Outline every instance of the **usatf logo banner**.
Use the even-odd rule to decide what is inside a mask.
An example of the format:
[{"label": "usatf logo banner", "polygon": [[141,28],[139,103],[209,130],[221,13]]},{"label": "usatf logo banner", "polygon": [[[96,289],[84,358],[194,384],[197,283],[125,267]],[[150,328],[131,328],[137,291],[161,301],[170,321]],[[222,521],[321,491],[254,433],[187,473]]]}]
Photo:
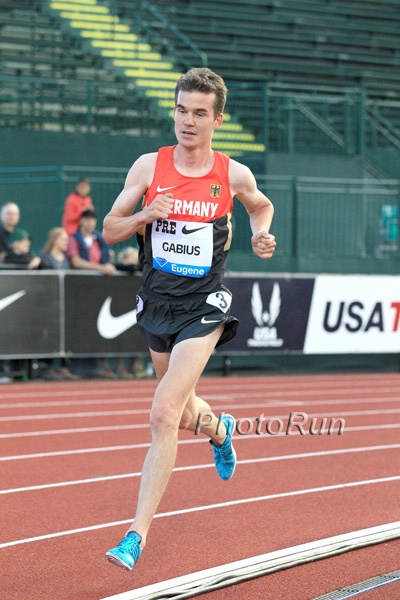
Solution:
[{"label": "usatf logo banner", "polygon": [[253,277],[225,278],[224,283],[232,291],[233,297],[231,314],[239,319],[240,324],[235,338],[220,348],[221,353],[225,350],[235,352],[267,352],[292,351],[303,352],[304,342],[315,278],[278,278],[262,277],[257,278]]},{"label": "usatf logo banner", "polygon": [[350,353],[395,353],[400,351],[400,293],[399,278],[391,276],[347,275],[320,275],[316,279],[305,343],[304,352],[309,354]]}]

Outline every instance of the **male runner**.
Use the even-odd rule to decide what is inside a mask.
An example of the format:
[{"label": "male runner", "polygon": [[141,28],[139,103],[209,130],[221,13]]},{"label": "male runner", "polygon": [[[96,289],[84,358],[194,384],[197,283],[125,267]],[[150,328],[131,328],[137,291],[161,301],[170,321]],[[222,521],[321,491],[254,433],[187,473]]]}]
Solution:
[{"label": "male runner", "polygon": [[[200,427],[200,432],[208,436],[212,445],[217,472],[223,480],[231,479],[235,469],[236,455],[231,442],[235,424],[233,416],[225,415],[221,421],[212,413],[209,405],[196,395],[195,387],[215,346],[230,340],[235,334],[238,322],[230,313],[231,293],[221,282],[226,258],[231,242],[231,218],[234,196],[243,203],[249,215],[252,232],[251,242],[254,253],[261,258],[271,258],[275,249],[275,238],[269,232],[274,209],[269,199],[257,189],[255,178],[247,167],[211,149],[212,133],[222,125],[227,90],[222,78],[207,68],[193,68],[178,80],[175,91],[174,121],[177,144],[139,157],[128,173],[124,187],[104,221],[103,234],[109,245],[127,239],[136,233],[138,237],[143,283],[137,298],[137,319],[148,344],[159,383],[155,393],[150,417],[152,441],[143,466],[135,518],[124,539],[105,554],[108,560],[129,571],[133,568],[145,545],[148,531],[175,464],[179,428],[195,431],[200,413],[209,413],[209,421]],[[141,211],[133,212],[144,196]]]}]

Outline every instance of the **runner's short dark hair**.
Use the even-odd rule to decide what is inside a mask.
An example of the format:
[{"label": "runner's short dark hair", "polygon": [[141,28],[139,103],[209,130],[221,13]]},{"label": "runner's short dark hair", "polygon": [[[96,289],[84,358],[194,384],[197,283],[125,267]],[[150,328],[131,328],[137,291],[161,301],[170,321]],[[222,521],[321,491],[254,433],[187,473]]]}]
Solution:
[{"label": "runner's short dark hair", "polygon": [[180,91],[197,91],[205,93],[214,93],[216,98],[214,108],[214,113],[216,117],[223,112],[225,105],[228,91],[223,79],[217,74],[208,68],[204,67],[192,68],[185,74],[181,76],[177,82],[175,90],[175,104],[177,104],[178,95]]}]

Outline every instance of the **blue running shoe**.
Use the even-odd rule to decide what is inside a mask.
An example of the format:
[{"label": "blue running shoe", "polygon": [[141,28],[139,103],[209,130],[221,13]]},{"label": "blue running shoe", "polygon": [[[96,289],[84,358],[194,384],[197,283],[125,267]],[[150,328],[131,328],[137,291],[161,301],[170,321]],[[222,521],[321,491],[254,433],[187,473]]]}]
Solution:
[{"label": "blue running shoe", "polygon": [[128,533],[116,547],[111,549],[106,552],[106,559],[116,565],[126,570],[132,570],[143,550],[140,548],[141,538],[136,532],[132,531]]},{"label": "blue running shoe", "polygon": [[236,465],[236,453],[232,444],[232,438],[235,427],[235,420],[233,416],[229,415],[224,415],[222,421],[225,425],[227,432],[227,436],[224,442],[221,446],[217,446],[211,439],[210,442],[213,449],[215,466],[220,477],[224,480],[228,480],[233,476]]}]

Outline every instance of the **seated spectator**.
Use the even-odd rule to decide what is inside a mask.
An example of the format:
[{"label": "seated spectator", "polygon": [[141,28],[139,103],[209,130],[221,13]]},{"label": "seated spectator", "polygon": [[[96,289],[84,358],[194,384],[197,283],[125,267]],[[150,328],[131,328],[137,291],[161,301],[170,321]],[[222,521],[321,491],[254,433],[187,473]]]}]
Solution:
[{"label": "seated spectator", "polygon": [[55,227],[49,231],[48,238],[42,253],[40,267],[42,269],[68,269],[71,267],[69,258],[67,255],[67,250],[69,241],[69,237],[66,230],[61,227]]},{"label": "seated spectator", "polygon": [[138,249],[132,246],[128,246],[120,251],[117,256],[116,265],[117,270],[131,272],[136,272],[140,271],[140,268],[138,256]]},{"label": "seated spectator", "polygon": [[74,192],[68,195],[65,201],[62,221],[62,225],[70,236],[78,230],[80,217],[83,211],[87,209],[95,210],[90,195],[90,183],[86,178],[82,178],[77,183]]},{"label": "seated spectator", "polygon": [[[56,227],[49,230],[47,241],[42,252],[40,266],[41,269],[54,269],[61,270],[70,268],[70,262],[66,253],[69,239],[69,237],[65,229],[61,227]],[[47,364],[47,369],[44,375],[44,379],[49,380],[74,380],[79,379],[78,375],[74,374],[69,370],[67,360],[63,358],[43,359],[43,362]]]},{"label": "seated spectator", "polygon": [[15,203],[9,202],[2,206],[0,213],[0,262],[3,262],[6,254],[10,247],[10,236],[18,224],[20,219],[20,212],[19,208]]},{"label": "seated spectator", "polygon": [[38,268],[41,260],[39,256],[34,256],[31,252],[31,238],[28,232],[24,229],[15,229],[10,236],[10,247],[5,256],[4,261],[5,264],[11,264],[21,268],[34,269]]},{"label": "seated spectator", "polygon": [[[5,257],[8,251],[11,251],[10,244],[10,236],[19,222],[20,218],[20,211],[18,205],[12,202],[7,202],[0,210],[0,265],[4,265]],[[7,361],[0,361],[0,380],[7,381],[13,381],[15,361]]]},{"label": "seated spectator", "polygon": [[111,263],[110,258],[109,246],[105,241],[101,233],[96,230],[97,219],[96,214],[93,210],[87,209],[81,214],[78,231],[69,238],[68,248],[67,253],[70,259],[71,267],[78,269],[94,269],[108,275],[116,275],[116,267]]}]

